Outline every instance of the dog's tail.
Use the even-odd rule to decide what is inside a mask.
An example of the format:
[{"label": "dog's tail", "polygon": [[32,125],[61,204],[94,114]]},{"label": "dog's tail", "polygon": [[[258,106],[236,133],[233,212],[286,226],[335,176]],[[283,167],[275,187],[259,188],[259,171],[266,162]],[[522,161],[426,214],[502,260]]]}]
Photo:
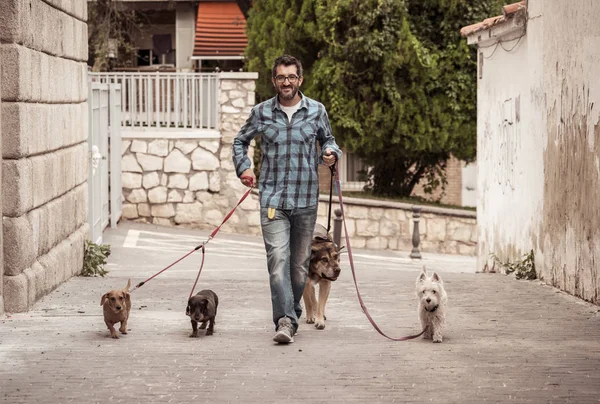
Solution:
[{"label": "dog's tail", "polygon": [[126,286],[123,290],[125,292],[129,292],[131,284],[131,279],[128,279],[128,282]]},{"label": "dog's tail", "polygon": [[423,265],[422,270],[422,274],[423,272],[426,276],[427,274],[427,270],[425,265]]}]

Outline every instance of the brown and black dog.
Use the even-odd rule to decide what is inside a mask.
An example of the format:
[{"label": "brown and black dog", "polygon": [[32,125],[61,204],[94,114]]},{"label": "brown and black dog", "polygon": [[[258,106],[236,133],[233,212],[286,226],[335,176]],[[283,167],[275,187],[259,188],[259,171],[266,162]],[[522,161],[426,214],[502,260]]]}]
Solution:
[{"label": "brown and black dog", "polygon": [[[308,277],[303,294],[303,298],[306,312],[307,323],[312,324],[314,323],[316,328],[321,330],[325,328],[325,308],[331,287],[331,283],[337,279],[341,271],[340,264],[340,254],[341,248],[335,244],[325,228],[321,224],[316,224],[313,236]],[[317,302],[315,285],[319,285],[319,297]]]},{"label": "brown and black dog", "polygon": [[120,322],[120,326],[119,331],[123,334],[127,334],[127,323],[131,307],[131,303],[129,290],[131,283],[129,278],[126,288],[119,290],[112,290],[104,294],[101,299],[101,306],[103,306],[104,321],[110,332],[111,337],[115,339],[119,338],[114,327],[115,324]]},{"label": "brown and black dog", "polygon": [[218,296],[211,290],[202,290],[195,295],[189,298],[186,313],[191,319],[192,331],[191,337],[198,337],[198,323],[201,323],[200,329],[205,329],[209,322],[205,335],[209,336],[213,334],[215,321],[217,313],[218,301]]}]

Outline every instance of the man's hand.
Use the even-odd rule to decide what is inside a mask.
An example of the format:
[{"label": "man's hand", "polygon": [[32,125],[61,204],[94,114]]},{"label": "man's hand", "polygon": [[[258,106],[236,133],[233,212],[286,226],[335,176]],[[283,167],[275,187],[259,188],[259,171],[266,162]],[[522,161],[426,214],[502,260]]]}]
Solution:
[{"label": "man's hand", "polygon": [[324,164],[327,166],[331,166],[336,163],[337,158],[335,154],[333,153],[331,149],[327,148],[325,151],[323,158]]},{"label": "man's hand", "polygon": [[256,184],[256,178],[252,169],[250,168],[248,169],[247,169],[241,174],[240,179],[242,183],[246,186],[250,187]]}]

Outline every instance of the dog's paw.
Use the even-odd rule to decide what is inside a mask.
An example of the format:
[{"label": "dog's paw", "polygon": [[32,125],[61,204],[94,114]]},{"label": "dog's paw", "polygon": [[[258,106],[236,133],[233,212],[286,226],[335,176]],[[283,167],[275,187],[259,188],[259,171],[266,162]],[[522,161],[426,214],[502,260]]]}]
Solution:
[{"label": "dog's paw", "polygon": [[442,338],[440,337],[438,338],[434,338],[433,341],[435,343],[442,343]]},{"label": "dog's paw", "polygon": [[325,320],[323,319],[317,319],[315,323],[315,328],[321,330],[325,329]]},{"label": "dog's paw", "polygon": [[198,337],[198,333],[197,332],[193,332],[190,336],[190,338],[196,338]]},{"label": "dog's paw", "polygon": [[214,331],[213,333],[213,330],[207,330],[205,334],[206,336],[210,336],[213,335]]},{"label": "dog's paw", "polygon": [[315,318],[313,317],[307,317],[306,322],[308,324],[314,324],[315,322]]},{"label": "dog's paw", "polygon": [[119,339],[119,336],[115,333],[116,334],[111,334],[111,338],[115,339]]}]

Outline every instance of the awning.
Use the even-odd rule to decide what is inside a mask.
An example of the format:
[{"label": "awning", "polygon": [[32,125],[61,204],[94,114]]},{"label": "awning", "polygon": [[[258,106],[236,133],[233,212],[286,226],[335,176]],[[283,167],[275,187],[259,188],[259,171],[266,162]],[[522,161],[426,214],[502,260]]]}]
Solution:
[{"label": "awning", "polygon": [[242,59],[245,48],[248,42],[245,32],[246,21],[236,2],[200,2],[198,8],[193,59]]}]

